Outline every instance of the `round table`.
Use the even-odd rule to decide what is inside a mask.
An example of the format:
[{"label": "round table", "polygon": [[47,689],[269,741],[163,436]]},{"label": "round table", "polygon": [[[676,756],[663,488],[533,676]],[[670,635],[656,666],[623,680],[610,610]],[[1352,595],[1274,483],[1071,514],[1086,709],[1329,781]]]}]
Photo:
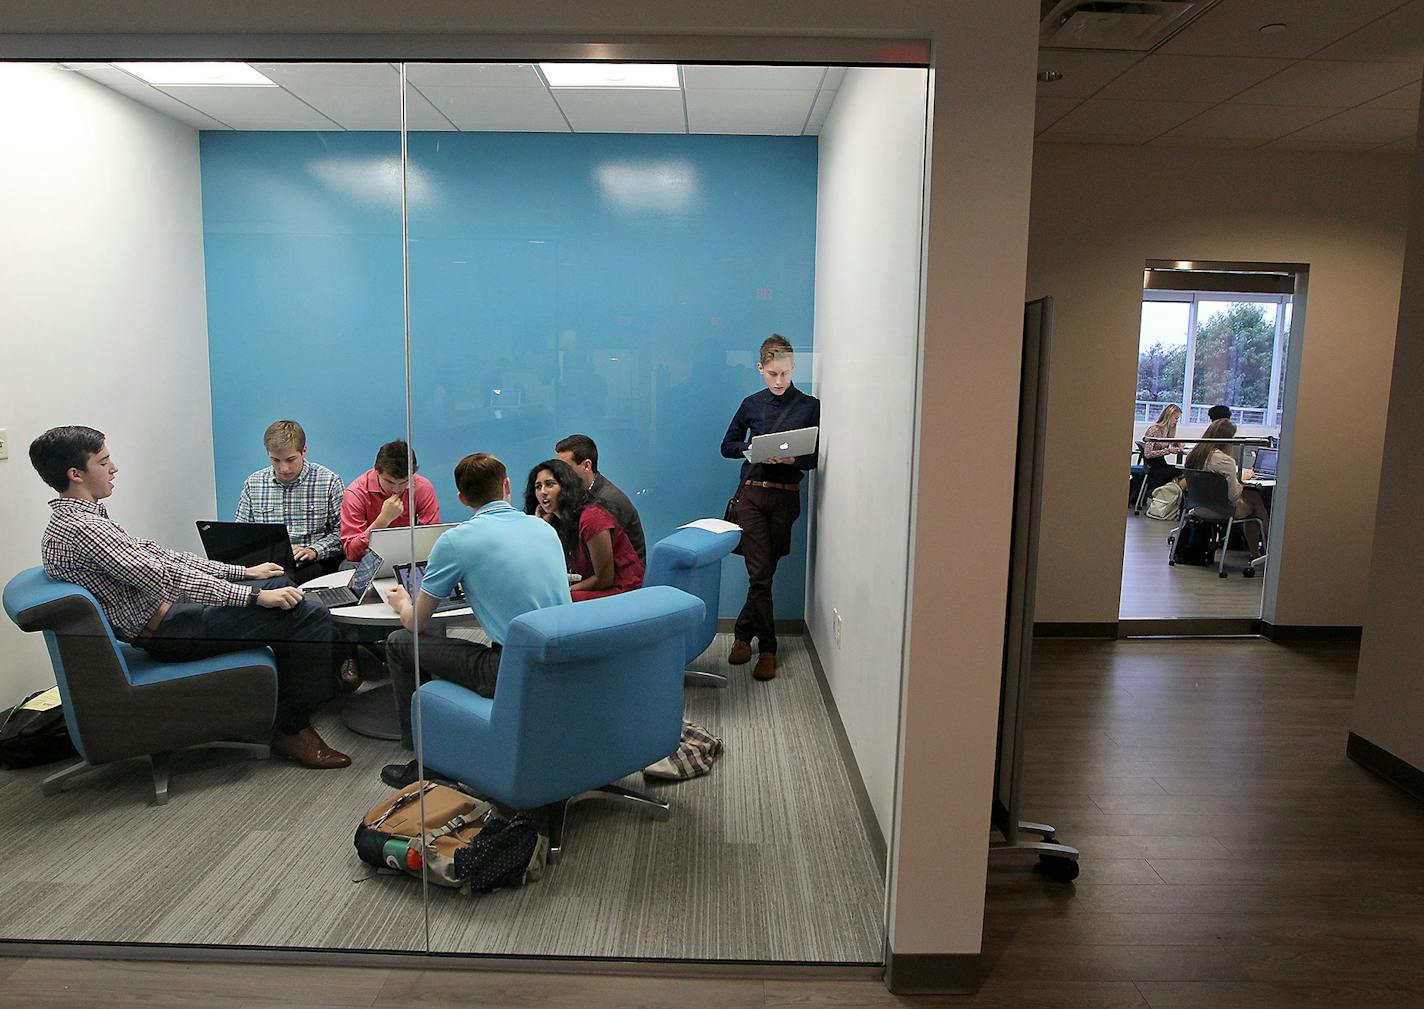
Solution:
[{"label": "round table", "polygon": [[[352,731],[371,738],[399,740],[401,735],[396,713],[392,687],[388,681],[348,696],[339,713],[343,724]],[[333,623],[364,628],[393,630],[401,625],[395,612],[385,600],[386,592],[397,584],[395,578],[377,578],[372,585],[379,599],[355,605],[335,608],[329,611]],[[350,570],[344,570],[312,579],[300,587],[313,588],[347,585],[354,573]],[[467,606],[438,612],[434,618],[438,620],[473,618],[472,610]]]}]

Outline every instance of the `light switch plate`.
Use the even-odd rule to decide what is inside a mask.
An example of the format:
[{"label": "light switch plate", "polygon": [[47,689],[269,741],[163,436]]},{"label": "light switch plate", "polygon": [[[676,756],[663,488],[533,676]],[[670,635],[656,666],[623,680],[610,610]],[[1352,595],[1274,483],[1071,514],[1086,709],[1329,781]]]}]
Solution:
[{"label": "light switch plate", "polygon": [[6,429],[0,428],[0,460],[8,458],[8,433]]}]

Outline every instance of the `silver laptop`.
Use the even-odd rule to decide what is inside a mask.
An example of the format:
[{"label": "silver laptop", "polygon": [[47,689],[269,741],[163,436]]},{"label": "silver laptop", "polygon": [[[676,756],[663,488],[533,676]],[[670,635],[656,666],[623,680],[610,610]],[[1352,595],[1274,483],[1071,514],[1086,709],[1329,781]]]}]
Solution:
[{"label": "silver laptop", "polygon": [[[347,585],[318,588],[303,588],[303,595],[329,609],[352,606],[365,602],[372,589],[376,573],[383,563],[383,558],[373,550],[369,550],[365,556],[352,573],[351,579]],[[373,601],[379,601],[379,594],[375,594]]]},{"label": "silver laptop", "polygon": [[407,526],[374,530],[370,535],[370,548],[378,553],[385,560],[375,577],[394,577],[394,565],[417,563],[427,561],[434,544],[443,533],[456,527],[456,523],[433,525],[415,526],[413,539],[414,547],[412,551],[412,529]]},{"label": "silver laptop", "polygon": [[755,436],[744,454],[749,462],[760,463],[770,458],[779,457],[809,455],[817,450],[818,426],[798,429]]}]

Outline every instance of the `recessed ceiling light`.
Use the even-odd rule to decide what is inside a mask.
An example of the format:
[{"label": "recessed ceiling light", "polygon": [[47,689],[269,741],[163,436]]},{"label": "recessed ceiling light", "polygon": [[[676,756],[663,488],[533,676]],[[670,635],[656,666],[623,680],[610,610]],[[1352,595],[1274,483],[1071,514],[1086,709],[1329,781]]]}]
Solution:
[{"label": "recessed ceiling light", "polygon": [[680,87],[676,64],[584,63],[539,63],[540,67],[551,88],[619,88],[676,89]]},{"label": "recessed ceiling light", "polygon": [[1279,34],[1286,31],[1288,26],[1284,23],[1268,23],[1259,28],[1260,34],[1269,35]]},{"label": "recessed ceiling light", "polygon": [[1044,83],[1052,83],[1062,79],[1064,75],[1060,72],[1052,70],[1045,70],[1037,72],[1037,80]]},{"label": "recessed ceiling light", "polygon": [[240,62],[120,62],[113,65],[153,85],[276,87],[275,83],[247,64]]}]

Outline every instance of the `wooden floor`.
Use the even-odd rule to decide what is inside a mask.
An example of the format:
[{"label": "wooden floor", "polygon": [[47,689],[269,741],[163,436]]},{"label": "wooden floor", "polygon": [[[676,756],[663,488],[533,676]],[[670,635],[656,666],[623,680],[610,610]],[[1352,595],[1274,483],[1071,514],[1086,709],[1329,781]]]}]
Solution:
[{"label": "wooden floor", "polygon": [[1023,815],[1056,823],[1062,839],[1083,849],[1083,873],[1075,884],[1057,884],[1020,866],[995,866],[989,873],[982,989],[972,997],[900,999],[874,981],[793,981],[532,975],[367,968],[314,968],[0,960],[0,1004],[33,1007],[103,1005],[253,1009],[419,1004],[464,1006],[679,1007],[727,1009],[805,1006],[1036,1009],[1340,1009],[1424,1006],[1424,807],[1345,760],[1343,753],[1353,692],[1355,648],[1341,645],[1279,645],[1257,640],[1147,640],[1112,642],[1049,640],[1037,642],[1029,706]]},{"label": "wooden floor", "polygon": [[1264,580],[1260,573],[1252,579],[1241,577],[1247,555],[1241,550],[1228,551],[1226,564],[1228,579],[1219,578],[1216,567],[1169,565],[1166,540],[1176,523],[1151,519],[1143,515],[1134,516],[1129,512],[1127,518],[1119,617],[1123,619],[1163,618],[1193,619],[1206,618],[1260,618]]}]

